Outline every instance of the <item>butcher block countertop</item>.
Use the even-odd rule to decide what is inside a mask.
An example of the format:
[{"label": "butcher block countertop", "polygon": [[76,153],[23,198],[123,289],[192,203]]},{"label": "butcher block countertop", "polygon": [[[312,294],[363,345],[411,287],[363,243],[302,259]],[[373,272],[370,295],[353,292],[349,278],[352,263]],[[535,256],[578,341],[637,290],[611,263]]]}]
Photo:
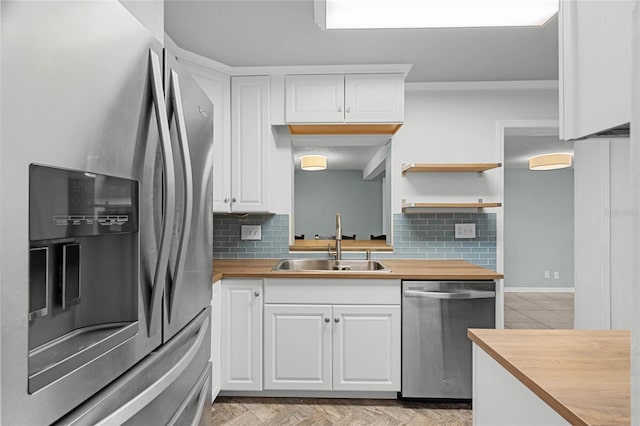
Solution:
[{"label": "butcher block countertop", "polygon": [[295,272],[287,271],[273,272],[272,269],[281,259],[238,259],[230,260],[215,259],[213,262],[214,276],[221,273],[223,278],[237,277],[252,278],[250,277],[272,278],[346,278],[387,279],[457,280],[486,280],[501,279],[504,275],[462,260],[427,260],[413,259],[409,260],[393,259],[377,259],[390,269],[390,273],[372,272],[329,271]]},{"label": "butcher block countertop", "polygon": [[630,333],[626,331],[538,330],[512,330],[468,329],[468,337],[572,425],[621,425],[630,424],[631,413],[630,402]]},{"label": "butcher block countertop", "polygon": [[[393,251],[393,247],[389,245],[383,240],[342,240],[341,247],[343,251]],[[327,252],[328,248],[335,252],[335,240],[295,240],[294,244],[289,246],[290,251],[322,251]]]}]

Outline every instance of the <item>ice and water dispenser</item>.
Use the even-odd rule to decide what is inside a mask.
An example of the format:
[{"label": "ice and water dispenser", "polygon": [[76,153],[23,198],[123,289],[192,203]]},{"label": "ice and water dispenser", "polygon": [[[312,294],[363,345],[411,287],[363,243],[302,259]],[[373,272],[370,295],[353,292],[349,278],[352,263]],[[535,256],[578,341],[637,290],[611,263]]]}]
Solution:
[{"label": "ice and water dispenser", "polygon": [[138,187],[137,181],[107,175],[56,168],[32,164],[29,169],[29,304],[28,308],[29,330],[29,393],[34,392],[135,335],[138,331]]}]

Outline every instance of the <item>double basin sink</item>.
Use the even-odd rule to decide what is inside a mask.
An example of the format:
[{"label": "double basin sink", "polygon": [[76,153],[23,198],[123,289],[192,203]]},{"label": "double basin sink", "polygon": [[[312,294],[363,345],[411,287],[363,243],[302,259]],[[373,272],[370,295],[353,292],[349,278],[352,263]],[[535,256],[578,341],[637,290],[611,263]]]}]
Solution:
[{"label": "double basin sink", "polygon": [[370,272],[387,273],[392,271],[380,262],[373,260],[346,260],[324,259],[283,259],[271,270],[275,272],[315,272],[319,271],[326,272],[332,271],[345,272]]}]

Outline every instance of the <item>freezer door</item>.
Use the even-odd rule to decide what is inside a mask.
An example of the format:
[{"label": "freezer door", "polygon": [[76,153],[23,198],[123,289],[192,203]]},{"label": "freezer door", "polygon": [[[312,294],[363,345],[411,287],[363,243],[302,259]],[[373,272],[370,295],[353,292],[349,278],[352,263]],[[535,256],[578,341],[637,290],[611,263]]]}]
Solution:
[{"label": "freezer door", "polygon": [[211,377],[211,365],[209,361],[210,343],[210,308],[200,314],[169,342],[164,345],[92,398],[55,424],[58,425],[111,425],[115,424],[142,425],[189,425],[210,424]]},{"label": "freezer door", "polygon": [[[82,2],[72,1],[37,2],[1,1],[1,103],[2,113],[0,167],[0,232],[1,237],[0,268],[0,325],[2,332],[0,355],[1,396],[0,401],[0,424],[50,424],[106,385],[147,355],[161,343],[162,309],[155,317],[156,324],[148,324],[152,282],[147,271],[153,271],[156,259],[158,226],[154,221],[154,207],[144,202],[153,198],[154,185],[140,182],[153,174],[158,158],[158,126],[153,109],[150,49],[161,58],[161,45],[119,1]],[[138,234],[131,234],[132,293],[137,309],[132,322],[136,329],[126,340],[109,351],[90,359],[38,390],[28,391],[29,317],[29,165],[33,163],[64,169],[97,173],[139,181],[142,223]],[[94,313],[84,301],[89,295],[84,284],[99,283],[92,288],[110,298],[108,274],[83,274],[79,303],[65,308],[77,312],[69,320],[86,319]],[[91,262],[102,264],[105,270],[117,268],[105,247]],[[55,318],[57,306],[49,306],[47,317]],[[147,249],[140,250],[140,239],[149,243]]]},{"label": "freezer door", "polygon": [[176,216],[170,256],[168,278],[165,290],[164,301],[165,310],[163,332],[165,342],[181,329],[199,312],[210,304],[212,292],[213,211],[212,202],[213,187],[212,176],[213,156],[213,105],[208,97],[195,81],[183,68],[176,58],[165,50],[165,90],[174,156],[176,183]]}]

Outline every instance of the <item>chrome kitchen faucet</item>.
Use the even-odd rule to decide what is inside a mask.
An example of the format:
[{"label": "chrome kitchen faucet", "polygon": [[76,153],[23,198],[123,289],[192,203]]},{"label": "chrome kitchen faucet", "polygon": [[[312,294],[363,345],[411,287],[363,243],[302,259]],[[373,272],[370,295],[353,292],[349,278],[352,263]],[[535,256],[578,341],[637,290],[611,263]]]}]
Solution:
[{"label": "chrome kitchen faucet", "polygon": [[335,238],[336,248],[336,252],[335,254],[336,260],[342,260],[342,247],[341,249],[342,234],[341,217],[339,211],[336,215],[336,231]]}]

